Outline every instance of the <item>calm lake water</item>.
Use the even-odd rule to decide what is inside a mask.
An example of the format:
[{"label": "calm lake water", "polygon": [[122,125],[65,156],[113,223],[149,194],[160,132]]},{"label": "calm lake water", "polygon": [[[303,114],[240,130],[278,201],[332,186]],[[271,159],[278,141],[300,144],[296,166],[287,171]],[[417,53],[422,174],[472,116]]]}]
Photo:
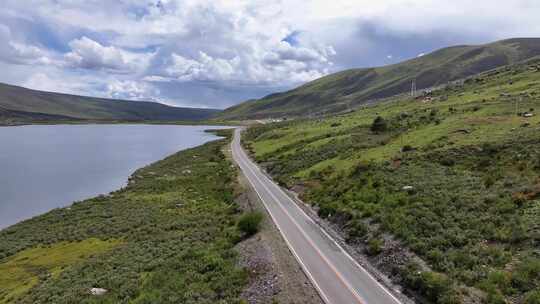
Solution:
[{"label": "calm lake water", "polygon": [[125,185],[130,174],[139,168],[163,158],[180,150],[190,148],[219,138],[203,130],[222,128],[209,126],[136,125],[53,125],[41,126],[0,127],[0,230],[17,222],[48,211],[54,208],[66,206],[75,201],[114,191]]}]

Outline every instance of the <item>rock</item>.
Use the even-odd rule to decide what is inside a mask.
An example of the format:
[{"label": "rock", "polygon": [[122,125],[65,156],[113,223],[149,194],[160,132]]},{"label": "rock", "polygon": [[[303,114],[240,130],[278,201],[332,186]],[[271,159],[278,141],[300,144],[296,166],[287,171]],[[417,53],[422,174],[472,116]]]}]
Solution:
[{"label": "rock", "polygon": [[455,131],[452,133],[457,133],[470,134],[471,132],[470,130],[464,129],[459,129]]},{"label": "rock", "polygon": [[193,172],[191,170],[187,169],[185,170],[184,171],[183,169],[182,174],[190,174]]},{"label": "rock", "polygon": [[91,294],[97,296],[101,296],[107,293],[108,291],[107,289],[101,288],[94,288],[96,287],[92,288],[91,287],[90,292]]},{"label": "rock", "polygon": [[402,190],[407,191],[413,190],[414,188],[413,186],[407,185],[408,186],[404,186],[403,185]]},{"label": "rock", "polygon": [[529,118],[529,117],[533,117],[533,113],[524,113],[523,116]]}]

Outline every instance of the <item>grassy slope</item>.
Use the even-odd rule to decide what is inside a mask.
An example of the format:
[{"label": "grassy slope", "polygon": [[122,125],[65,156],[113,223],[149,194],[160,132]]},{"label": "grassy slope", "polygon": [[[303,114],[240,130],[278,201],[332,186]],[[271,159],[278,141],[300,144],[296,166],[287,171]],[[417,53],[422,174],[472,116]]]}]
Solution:
[{"label": "grassy slope", "polygon": [[[220,150],[229,141],[225,139],[181,152],[135,172],[127,187],[111,194],[76,203],[70,207],[55,210],[0,231],[0,303],[236,303],[247,279],[246,272],[237,267],[233,245],[241,238],[235,224],[239,214],[238,207],[233,201],[235,171]],[[100,287],[110,290],[105,296],[97,297],[88,294],[91,287]],[[230,131],[219,131],[228,136]]]},{"label": "grassy slope", "polygon": [[20,87],[0,84],[0,121],[20,121],[75,120],[79,119],[94,120],[142,120],[165,121],[196,120],[207,119],[216,114],[217,110],[208,109],[182,108],[170,107],[162,104],[146,102],[126,101],[111,100],[30,90]]},{"label": "grassy slope", "polygon": [[273,94],[259,100],[246,102],[226,110],[219,116],[225,118],[252,118],[313,115],[323,113],[341,112],[367,101],[391,96],[409,91],[412,79],[416,79],[418,89],[426,88],[445,84],[450,81],[462,78],[498,67],[540,55],[540,38],[531,39],[512,39],[479,46],[456,46],[439,50],[425,56],[389,66],[374,68],[348,70],[323,77],[288,92]]},{"label": "grassy slope", "polygon": [[48,273],[54,278],[59,276],[65,268],[87,259],[93,255],[98,255],[107,252],[119,244],[113,240],[105,241],[90,238],[80,242],[72,242],[58,243],[48,247],[36,247],[24,250],[6,259],[6,261],[0,264],[0,291],[0,303],[8,303],[21,296],[29,290],[39,284],[40,280],[39,276]]},{"label": "grassy slope", "polygon": [[[275,177],[288,186],[303,185],[302,197],[317,207],[320,215],[344,227],[350,242],[368,243],[368,251],[376,256],[389,245],[386,234],[390,233],[427,262],[429,269],[413,264],[393,265],[403,283],[434,303],[458,303],[467,298],[476,298],[477,290],[488,303],[539,303],[540,289],[540,115],[540,59],[527,63],[482,74],[469,79],[462,85],[458,84],[434,91],[432,102],[401,97],[348,114],[315,120],[301,120],[253,127],[248,132],[244,142]],[[384,116],[389,129],[379,132],[370,131],[371,125],[377,115]],[[517,112],[533,112],[535,116],[528,118],[516,115],[516,104],[520,100]],[[412,190],[404,191],[403,186],[413,186]],[[403,146],[408,152],[400,151]]]}]

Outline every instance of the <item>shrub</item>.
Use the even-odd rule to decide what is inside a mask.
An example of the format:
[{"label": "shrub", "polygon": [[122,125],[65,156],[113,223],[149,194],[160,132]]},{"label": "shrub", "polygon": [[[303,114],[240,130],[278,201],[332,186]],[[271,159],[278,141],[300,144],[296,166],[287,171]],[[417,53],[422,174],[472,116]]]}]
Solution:
[{"label": "shrub", "polygon": [[347,223],[347,229],[348,235],[350,239],[363,237],[368,233],[368,229],[367,225],[360,220],[358,219],[353,219]]},{"label": "shrub", "polygon": [[403,151],[401,152],[407,152],[415,150],[411,145],[407,145],[403,146],[401,150]]},{"label": "shrub", "polygon": [[260,223],[262,222],[263,217],[262,213],[258,212],[250,212],[242,215],[239,220],[237,225],[239,230],[244,233],[247,237],[251,236],[255,234],[259,231],[260,227]]},{"label": "shrub", "polygon": [[377,116],[374,120],[371,126],[371,131],[376,132],[383,132],[387,130],[388,128],[388,124],[386,120],[380,116]]},{"label": "shrub", "polygon": [[527,294],[527,295],[525,298],[524,304],[540,304],[540,288],[538,289]]},{"label": "shrub", "polygon": [[487,292],[487,295],[485,299],[485,302],[491,304],[505,304],[506,302],[503,295],[498,291],[496,290],[491,290]]},{"label": "shrub", "polygon": [[495,184],[495,179],[494,177],[490,175],[491,176],[486,176],[484,179],[484,186],[487,188],[489,188]]},{"label": "shrub", "polygon": [[439,161],[441,165],[445,166],[450,167],[455,165],[455,160],[453,159],[449,156],[445,156]]},{"label": "shrub", "polygon": [[540,259],[528,258],[523,261],[517,266],[515,271],[512,275],[512,285],[522,291],[527,291],[533,289],[540,280]]},{"label": "shrub", "polygon": [[441,303],[441,300],[447,298],[451,298],[450,294],[452,293],[452,284],[450,280],[444,275],[439,273],[433,272],[423,272],[419,275],[418,286],[418,291],[423,294],[429,299],[437,303]]},{"label": "shrub", "polygon": [[368,244],[367,253],[370,255],[376,255],[382,252],[383,241],[381,239],[377,238],[373,238],[369,240]]},{"label": "shrub", "polygon": [[320,218],[326,218],[336,213],[336,209],[333,204],[323,204],[319,206],[318,214]]}]

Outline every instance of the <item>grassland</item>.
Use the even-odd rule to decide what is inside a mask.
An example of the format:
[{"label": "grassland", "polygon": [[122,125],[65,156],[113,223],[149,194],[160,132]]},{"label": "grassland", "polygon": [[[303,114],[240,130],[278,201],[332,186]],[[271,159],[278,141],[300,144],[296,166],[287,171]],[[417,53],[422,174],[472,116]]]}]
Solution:
[{"label": "grassland", "polygon": [[411,83],[414,79],[420,89],[443,85],[450,81],[460,79],[509,64],[513,64],[540,55],[540,39],[536,38],[504,40],[484,45],[470,46],[455,46],[441,49],[421,57],[388,66],[347,70],[320,78],[289,91],[270,95],[258,100],[249,101],[225,110],[218,116],[227,119],[250,119],[290,117],[303,117],[322,114],[344,112],[371,101],[410,91]]},{"label": "grassland", "polygon": [[25,293],[40,282],[40,275],[50,276],[56,279],[64,269],[78,262],[85,260],[92,256],[106,252],[117,246],[120,242],[110,241],[103,241],[91,238],[80,242],[68,242],[60,243],[47,247],[36,247],[24,250],[8,258],[4,263],[0,264],[0,273],[4,274],[0,276],[0,303],[8,303]]},{"label": "grassland", "polygon": [[[363,248],[374,259],[392,254],[394,239],[424,261],[409,258],[391,265],[390,273],[420,299],[429,303],[540,303],[540,112],[540,61],[532,60],[525,63],[497,69],[450,84],[414,99],[403,96],[392,97],[380,104],[359,109],[352,113],[316,119],[289,121],[252,127],[248,131],[243,143],[279,182],[291,188],[299,189],[302,198],[313,205],[320,215],[342,228],[349,242]],[[383,127],[374,127],[374,121],[380,115]]]},{"label": "grassland", "polygon": [[[0,231],[0,303],[241,303],[240,295],[247,281],[247,270],[238,267],[233,246],[246,236],[236,224],[243,213],[233,200],[237,173],[220,150],[228,142],[227,138],[192,149],[183,151],[135,172],[127,187],[109,194],[73,204],[67,208],[57,209]],[[109,290],[104,296],[90,295],[90,289],[95,287]],[[220,131],[221,135],[229,137],[230,131]]]}]

